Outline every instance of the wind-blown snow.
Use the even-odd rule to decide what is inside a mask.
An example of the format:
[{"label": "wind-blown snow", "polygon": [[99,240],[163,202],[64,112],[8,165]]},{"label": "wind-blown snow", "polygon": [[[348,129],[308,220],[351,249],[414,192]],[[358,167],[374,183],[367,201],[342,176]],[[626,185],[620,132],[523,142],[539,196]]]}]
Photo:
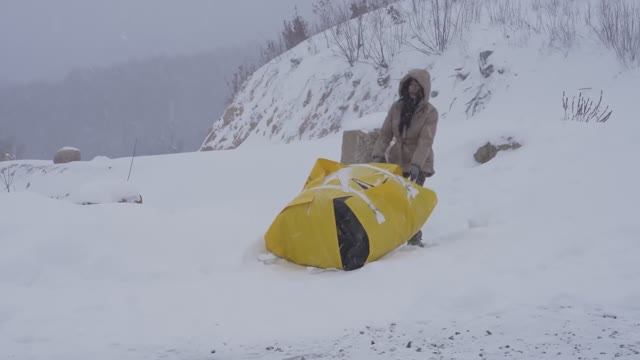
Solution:
[{"label": "wind-blown snow", "polygon": [[[508,71],[492,85],[492,99],[478,115],[468,118],[447,107],[463,85],[433,81],[441,94],[433,100],[441,115],[434,147],[436,174],[425,183],[438,194],[439,203],[422,231],[427,248],[404,247],[356,271],[312,271],[266,255],[262,236],[282,207],[299,193],[316,158],[340,159],[340,133],[318,140],[268,146],[253,136],[235,150],[136,158],[129,186],[144,197],[144,204],[108,204],[82,206],[67,200],[86,186],[100,182],[123,183],[128,177],[130,159],[106,159],[57,165],[42,161],[2,162],[0,167],[17,171],[11,193],[0,192],[0,358],[13,359],[332,359],[516,358],[539,359],[613,358],[636,359],[640,356],[640,223],[637,216],[640,184],[637,99],[640,71],[625,69],[597,47],[578,48],[566,55],[491,43],[491,37],[474,43],[471,53],[492,44],[497,64],[509,62]],[[561,93],[589,87],[591,97],[603,89],[606,103],[615,111],[606,124],[562,121]],[[511,135],[524,146],[515,151],[501,152],[485,165],[473,161],[474,150],[488,141]],[[455,65],[475,68],[475,55],[463,65],[452,51],[433,64],[433,74],[443,80]],[[395,89],[380,91],[376,117],[381,121]],[[405,58],[406,66],[431,64],[424,59]],[[277,82],[270,89],[279,94]]]}]

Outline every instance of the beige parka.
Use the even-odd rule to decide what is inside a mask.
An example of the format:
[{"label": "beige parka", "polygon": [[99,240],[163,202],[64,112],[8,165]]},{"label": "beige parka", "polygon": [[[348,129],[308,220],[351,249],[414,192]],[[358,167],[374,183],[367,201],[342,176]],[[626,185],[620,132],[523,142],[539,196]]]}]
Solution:
[{"label": "beige parka", "polygon": [[395,102],[391,107],[381,129],[381,134],[374,146],[373,157],[384,157],[391,140],[395,138],[395,142],[389,150],[388,162],[400,165],[404,172],[409,172],[410,164],[415,164],[428,176],[434,175],[434,160],[433,143],[436,132],[438,119],[438,113],[434,106],[428,102],[431,89],[430,75],[426,70],[418,69],[412,69],[404,76],[399,85],[399,93],[401,93],[405,82],[413,78],[418,81],[423,90],[424,98],[418,105],[412,118],[409,126],[401,135],[400,127],[402,103],[401,99]]}]

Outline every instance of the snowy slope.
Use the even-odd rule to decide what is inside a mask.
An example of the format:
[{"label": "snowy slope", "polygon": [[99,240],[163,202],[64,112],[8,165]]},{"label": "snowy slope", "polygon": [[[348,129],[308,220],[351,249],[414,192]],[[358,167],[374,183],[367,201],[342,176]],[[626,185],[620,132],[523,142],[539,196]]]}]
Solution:
[{"label": "snowy slope", "polygon": [[[397,97],[397,83],[412,68],[428,68],[432,77],[432,102],[439,111],[441,120],[462,121],[479,118],[489,106],[506,113],[513,107],[519,108],[522,115],[542,116],[547,107],[561,107],[563,91],[569,97],[578,96],[579,89],[586,89],[597,100],[600,90],[604,92],[604,106],[613,99],[605,82],[598,81],[601,73],[605,79],[619,71],[626,71],[614,58],[614,52],[604,47],[585,20],[590,2],[595,10],[599,0],[558,2],[557,10],[543,10],[540,5],[555,2],[551,0],[536,1],[522,0],[511,2],[504,0],[479,2],[481,11],[477,19],[471,22],[462,39],[454,38],[443,55],[426,55],[407,45],[403,46],[400,53],[390,61],[388,69],[376,67],[365,57],[351,67],[325,33],[318,34],[260,68],[250,77],[222,116],[214,122],[202,145],[201,150],[232,149],[244,144],[283,143],[320,138],[338,133],[347,126],[357,128],[359,119],[372,113],[385,112]],[[399,27],[410,37],[409,19],[410,1],[400,1],[393,6],[404,11],[404,24]],[[535,74],[538,97],[528,97],[521,91],[532,86],[528,79],[531,72]],[[572,34],[571,41],[559,42],[557,38],[562,25]],[[570,4],[572,19],[564,14],[562,4]],[[365,30],[365,43],[374,42],[370,30]],[[369,15],[364,18],[365,24],[372,21]],[[387,23],[386,30],[391,31],[392,23]],[[593,9],[593,23],[598,19]],[[490,54],[481,61],[482,53]],[[502,20],[498,15],[508,16]],[[544,103],[542,107],[533,103]]]}]

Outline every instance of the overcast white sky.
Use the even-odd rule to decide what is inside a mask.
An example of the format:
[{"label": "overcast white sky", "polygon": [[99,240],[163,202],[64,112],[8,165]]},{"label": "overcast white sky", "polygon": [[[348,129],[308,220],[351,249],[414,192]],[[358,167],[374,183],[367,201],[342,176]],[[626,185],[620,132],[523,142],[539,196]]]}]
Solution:
[{"label": "overcast white sky", "polygon": [[283,19],[292,16],[294,5],[305,18],[310,19],[312,0],[0,0],[0,80],[20,81],[59,78],[74,67],[82,66],[105,65],[130,59],[160,54],[190,53],[230,46],[242,46],[253,41],[261,41],[274,37],[280,29]]}]

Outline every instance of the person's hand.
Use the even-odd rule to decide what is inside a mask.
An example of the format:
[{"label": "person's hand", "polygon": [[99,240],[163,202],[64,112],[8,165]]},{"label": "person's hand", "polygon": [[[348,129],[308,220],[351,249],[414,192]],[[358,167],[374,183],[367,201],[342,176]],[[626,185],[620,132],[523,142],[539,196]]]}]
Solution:
[{"label": "person's hand", "polygon": [[384,156],[374,156],[372,162],[377,163],[386,163],[386,158],[385,160]]},{"label": "person's hand", "polygon": [[418,165],[412,164],[409,170],[409,178],[410,180],[415,182],[418,178],[420,173],[420,169]]}]

